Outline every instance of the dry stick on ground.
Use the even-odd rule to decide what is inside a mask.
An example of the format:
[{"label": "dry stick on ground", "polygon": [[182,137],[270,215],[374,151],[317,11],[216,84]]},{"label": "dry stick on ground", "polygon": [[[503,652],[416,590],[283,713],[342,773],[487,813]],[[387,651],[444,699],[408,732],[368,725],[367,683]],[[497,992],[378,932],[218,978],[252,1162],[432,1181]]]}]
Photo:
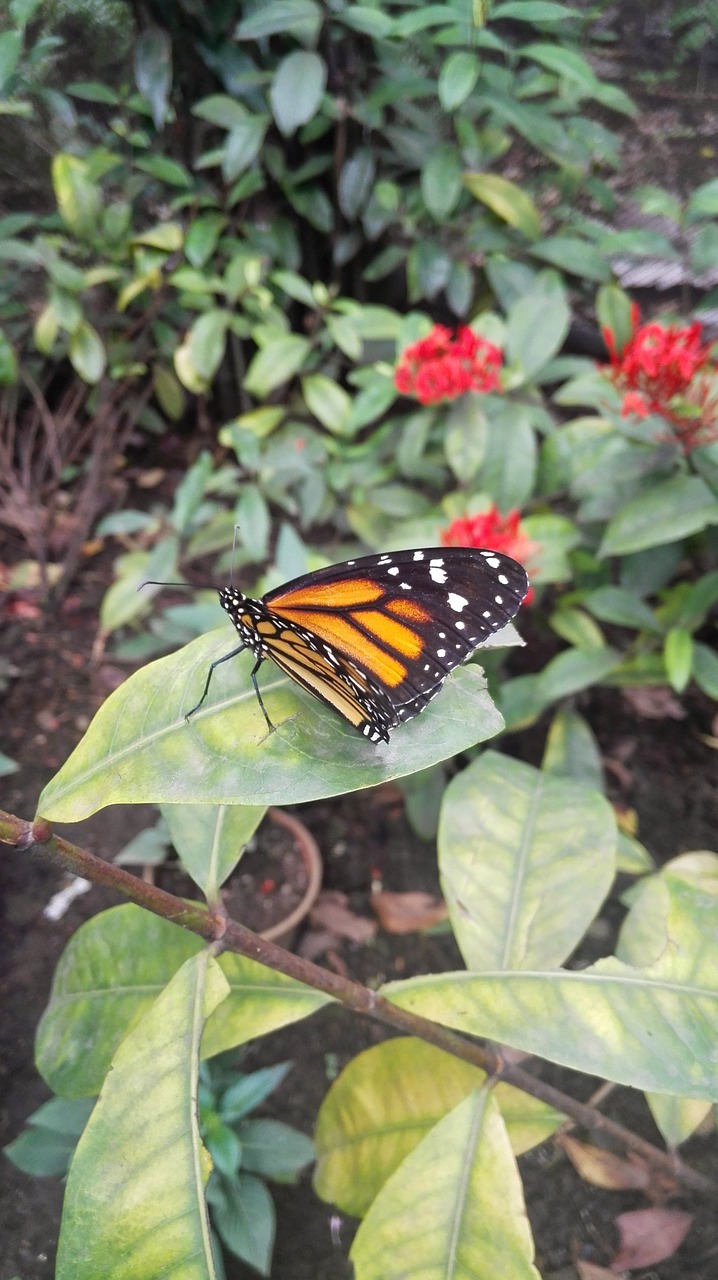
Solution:
[{"label": "dry stick on ground", "polygon": [[662,1151],[628,1129],[531,1075],[528,1071],[503,1060],[495,1049],[470,1041],[462,1035],[424,1017],[405,1011],[370,989],[327,970],[264,939],[225,915],[194,906],[53,834],[50,824],[42,818],[30,823],[0,810],[0,841],[23,851],[37,850],[50,856],[69,872],[110,888],[142,907],[213,942],[316,989],[354,1010],[405,1034],[416,1036],[482,1069],[491,1077],[511,1084],[569,1117],[586,1128],[599,1130],[615,1139],[622,1147],[642,1157],[653,1170],[699,1193],[716,1194],[715,1184],[683,1162],[679,1157]]}]

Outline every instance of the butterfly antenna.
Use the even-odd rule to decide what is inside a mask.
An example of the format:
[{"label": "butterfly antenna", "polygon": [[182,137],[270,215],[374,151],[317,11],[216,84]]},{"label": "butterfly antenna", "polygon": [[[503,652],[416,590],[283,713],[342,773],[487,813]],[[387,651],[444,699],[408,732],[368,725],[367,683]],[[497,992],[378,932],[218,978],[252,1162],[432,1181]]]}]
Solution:
[{"label": "butterfly antenna", "polygon": [[156,585],[164,587],[180,587],[188,589],[192,587],[192,584],[185,582],[172,582],[152,580],[147,580],[141,583],[140,583],[137,589],[138,591],[149,585]]},{"label": "butterfly antenna", "polygon": [[230,563],[229,584],[232,588],[234,584],[233,582],[234,562],[239,524],[235,522],[233,536],[232,554]]}]

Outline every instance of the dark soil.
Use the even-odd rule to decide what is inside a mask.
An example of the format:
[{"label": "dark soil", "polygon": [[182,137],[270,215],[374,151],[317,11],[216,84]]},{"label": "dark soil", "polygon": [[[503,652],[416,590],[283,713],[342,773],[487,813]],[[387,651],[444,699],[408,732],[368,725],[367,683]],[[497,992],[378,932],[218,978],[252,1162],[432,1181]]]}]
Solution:
[{"label": "dark soil", "polygon": [[[82,594],[68,599],[58,617],[31,617],[6,629],[0,651],[19,671],[4,695],[2,748],[21,762],[21,771],[4,779],[1,806],[23,817],[32,817],[41,787],[66,757],[120,673],[109,663],[92,666],[91,653],[99,602],[107,575],[102,565],[84,573]],[[614,801],[637,811],[641,837],[659,861],[689,849],[714,847],[717,812],[715,749],[710,744],[712,704],[683,698],[684,720],[640,718],[617,690],[593,691],[584,708],[601,742]],[[84,919],[115,903],[108,891],[94,887],[54,923],[42,911],[63,882],[63,874],[47,860],[6,850],[0,863],[3,886],[3,1020],[0,1047],[0,1144],[10,1142],[49,1092],[33,1066],[33,1037],[62,947]],[[387,889],[438,891],[435,846],[417,839],[407,824],[399,791],[390,787],[299,810],[323,850],[325,886],[345,892],[352,910],[369,917],[371,883],[379,875]],[[520,1159],[543,1278],[575,1276],[570,1262],[580,1258],[605,1265],[616,1248],[615,1215],[646,1203],[639,1195],[603,1191],[584,1182],[551,1143]],[[331,1078],[360,1050],[380,1040],[387,1032],[338,1008],[327,1008],[310,1019],[248,1046],[240,1056],[243,1070],[290,1058],[296,1065],[271,1102],[271,1112],[309,1133]],[[63,1190],[58,1180],[30,1178],[0,1159],[0,1280],[45,1280],[52,1275]],[[356,1223],[339,1219],[313,1193],[308,1175],[298,1187],[273,1187],[279,1217],[273,1276],[278,1280],[339,1280],[352,1274],[346,1257]],[[395,937],[382,932],[364,947],[337,940],[324,961],[373,986],[398,976],[457,967],[460,960],[449,935]],[[677,1254],[638,1276],[653,1280],[714,1280],[718,1274],[718,1236],[714,1207],[696,1196],[677,1202],[695,1214],[695,1222]],[[156,817],[150,806],[109,808],[62,834],[108,858]],[[651,1140],[661,1143],[641,1094],[617,1087],[605,1105],[607,1113]],[[718,1182],[718,1151],[714,1133],[690,1140],[683,1153],[686,1159]],[[614,899],[588,943],[597,951],[610,951],[622,908]],[[585,1101],[597,1081],[537,1064],[552,1082]],[[537,761],[541,756],[545,725],[508,744]],[[282,871],[259,862],[253,885],[271,898]],[[228,1280],[250,1280],[251,1270],[230,1262]]]}]

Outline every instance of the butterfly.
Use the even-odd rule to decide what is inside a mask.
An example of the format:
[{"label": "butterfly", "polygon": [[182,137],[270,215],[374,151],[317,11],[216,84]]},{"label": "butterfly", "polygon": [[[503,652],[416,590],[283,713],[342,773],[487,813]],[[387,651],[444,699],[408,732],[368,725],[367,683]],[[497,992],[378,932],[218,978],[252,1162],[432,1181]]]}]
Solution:
[{"label": "butterfly", "polygon": [[271,591],[259,600],[250,598],[231,585],[218,591],[220,602],[236,628],[241,644],[210,665],[202,698],[186,716],[187,720],[204,704],[214,669],[248,648],[256,658],[251,680],[270,733],[274,728],[262,700],[256,673],[268,658],[299,685],[334,710],[373,743],[388,742],[393,728],[419,714],[440,690],[448,674],[473,653],[480,644],[514,618],[529,588],[525,568],[509,557],[494,550],[456,547],[398,551],[350,560],[303,575]]}]

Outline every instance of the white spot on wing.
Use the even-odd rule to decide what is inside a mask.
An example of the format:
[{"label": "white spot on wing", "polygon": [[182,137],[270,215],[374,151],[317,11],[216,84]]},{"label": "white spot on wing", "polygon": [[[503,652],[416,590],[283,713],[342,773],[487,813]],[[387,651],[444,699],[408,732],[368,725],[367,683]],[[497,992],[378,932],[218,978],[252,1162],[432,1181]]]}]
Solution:
[{"label": "white spot on wing", "polygon": [[430,569],[430,576],[433,581],[441,585],[445,583],[447,579],[446,571],[441,566],[441,562],[431,562]]},{"label": "white spot on wing", "polygon": [[448,603],[452,610],[460,613],[468,604],[468,600],[464,597],[451,591],[448,596]]}]

